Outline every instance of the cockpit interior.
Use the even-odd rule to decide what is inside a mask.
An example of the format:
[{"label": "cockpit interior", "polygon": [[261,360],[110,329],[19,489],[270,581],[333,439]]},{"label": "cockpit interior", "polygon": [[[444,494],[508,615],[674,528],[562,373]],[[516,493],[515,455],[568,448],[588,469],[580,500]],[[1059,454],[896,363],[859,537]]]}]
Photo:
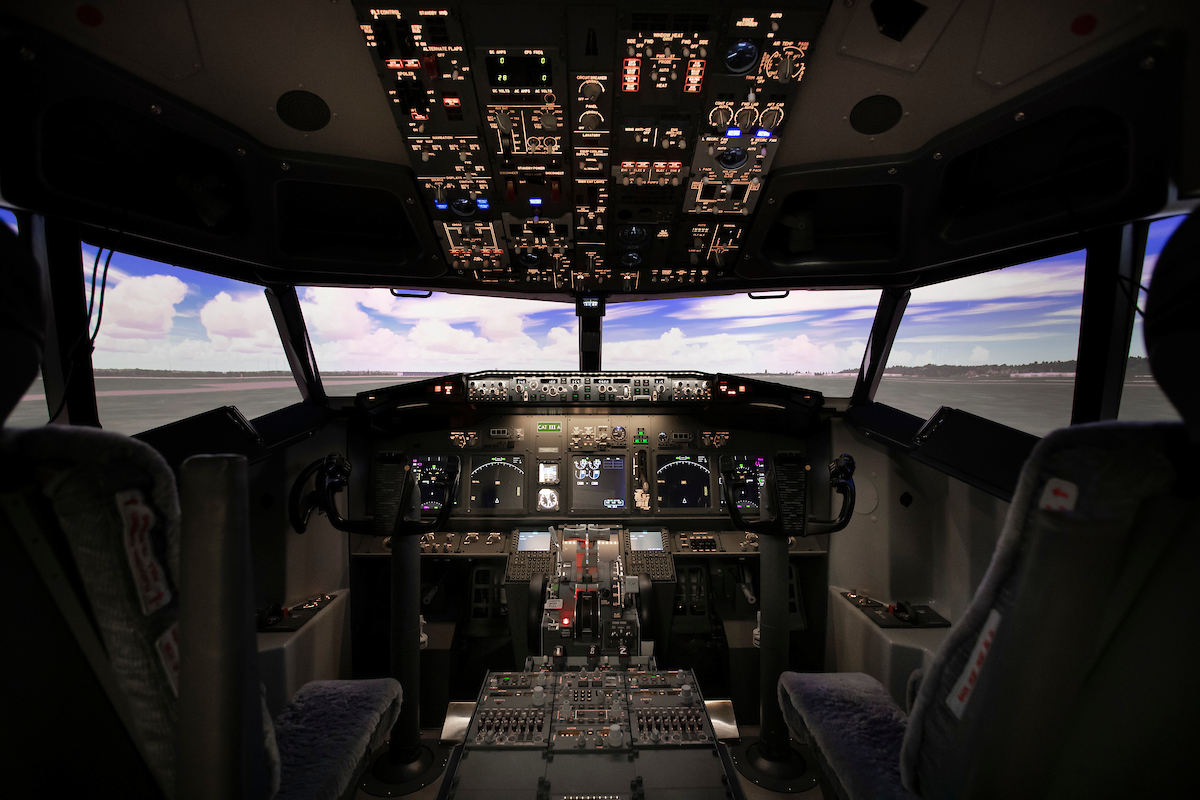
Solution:
[{"label": "cockpit interior", "polygon": [[1159,797],[1188,793],[1200,740],[1200,685],[1187,672],[1200,656],[1191,609],[1200,575],[1200,218],[1200,12],[1187,0],[798,0],[731,6],[706,0],[440,3],[0,0],[0,418],[0,582],[11,610],[4,635],[3,796],[243,800],[614,800]]}]

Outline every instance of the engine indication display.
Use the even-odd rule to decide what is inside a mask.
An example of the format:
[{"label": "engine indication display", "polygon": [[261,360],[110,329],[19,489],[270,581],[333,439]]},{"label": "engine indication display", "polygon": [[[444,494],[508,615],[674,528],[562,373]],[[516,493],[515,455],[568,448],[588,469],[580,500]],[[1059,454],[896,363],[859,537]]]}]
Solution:
[{"label": "engine indication display", "polygon": [[[411,459],[411,464],[416,482],[420,489],[421,495],[421,507],[423,511],[437,511],[442,508],[446,500],[443,486],[433,483],[443,479],[445,475],[445,465],[428,456],[416,456]],[[454,501],[457,505],[457,497]]]},{"label": "engine indication display", "polygon": [[690,509],[711,507],[711,475],[708,456],[696,454],[676,455],[659,454],[657,458],[656,477],[659,509]]},{"label": "engine indication display", "polygon": [[[761,487],[765,486],[767,472],[770,464],[765,456],[738,455],[733,457],[735,464],[734,478],[732,488],[736,506],[740,510],[759,510],[760,498]],[[721,508],[725,508],[725,498],[722,490],[720,497]],[[718,476],[719,483],[723,484],[724,476]]]},{"label": "engine indication display", "polygon": [[524,457],[520,455],[473,456],[470,478],[470,511],[521,512],[525,511],[524,486],[525,482]]},{"label": "engine indication display", "polygon": [[626,506],[626,457],[622,455],[583,455],[572,458],[573,490],[571,500],[572,511],[624,510]]}]

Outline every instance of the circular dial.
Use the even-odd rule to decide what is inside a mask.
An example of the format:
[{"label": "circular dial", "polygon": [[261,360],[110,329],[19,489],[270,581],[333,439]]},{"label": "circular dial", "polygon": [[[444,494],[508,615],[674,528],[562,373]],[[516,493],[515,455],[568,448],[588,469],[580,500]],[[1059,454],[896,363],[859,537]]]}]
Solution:
[{"label": "circular dial", "polygon": [[643,259],[641,254],[636,252],[626,252],[621,257],[621,264],[627,267],[634,267],[639,265],[642,263]]},{"label": "circular dial", "polygon": [[551,488],[543,488],[539,490],[537,501],[537,509],[540,511],[559,511],[559,495],[558,490]]},{"label": "circular dial", "polygon": [[589,100],[593,100],[599,97],[604,91],[602,84],[597,81],[590,80],[583,83],[580,89],[581,96]]},{"label": "circular dial", "polygon": [[626,429],[621,426],[617,426],[612,429],[611,436],[612,441],[617,443],[624,442],[626,438]]},{"label": "circular dial", "polygon": [[589,110],[583,113],[580,118],[580,126],[586,130],[596,130],[603,121],[602,115],[598,112]]},{"label": "circular dial", "polygon": [[763,111],[759,119],[759,125],[764,128],[772,131],[776,130],[783,120],[784,114],[783,109],[779,107],[771,107]]},{"label": "circular dial", "polygon": [[740,168],[747,162],[749,155],[745,149],[736,147],[732,147],[723,151],[716,156],[716,160],[719,165],[725,169],[732,170]]},{"label": "circular dial", "polygon": [[742,40],[731,45],[725,53],[724,60],[726,68],[731,74],[740,75],[749,73],[758,63],[759,49],[753,42]]},{"label": "circular dial", "polygon": [[756,108],[749,106],[744,106],[736,113],[735,120],[738,127],[744,130],[752,127],[757,120],[759,115]]},{"label": "circular dial", "polygon": [[714,108],[709,117],[711,124],[716,128],[721,129],[727,127],[733,119],[733,110],[728,106],[721,105]]},{"label": "circular dial", "polygon": [[468,197],[461,197],[450,200],[450,209],[456,214],[462,217],[469,217],[473,215],[477,209],[475,201]]},{"label": "circular dial", "polygon": [[648,233],[646,228],[639,226],[628,226],[619,230],[618,238],[623,244],[633,246],[643,243],[648,237]]}]

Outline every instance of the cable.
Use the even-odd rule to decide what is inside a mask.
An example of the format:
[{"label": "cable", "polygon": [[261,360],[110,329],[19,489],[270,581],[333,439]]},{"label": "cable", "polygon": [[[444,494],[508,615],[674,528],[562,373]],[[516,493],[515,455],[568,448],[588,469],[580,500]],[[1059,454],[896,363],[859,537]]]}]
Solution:
[{"label": "cable", "polygon": [[[97,316],[96,325],[94,331],[88,339],[94,351],[94,345],[99,333],[103,315],[107,281],[107,275],[114,250],[109,249],[108,255],[105,260],[104,268],[101,280],[101,286],[100,297],[97,309]],[[90,319],[90,307],[89,309],[89,321]]]}]

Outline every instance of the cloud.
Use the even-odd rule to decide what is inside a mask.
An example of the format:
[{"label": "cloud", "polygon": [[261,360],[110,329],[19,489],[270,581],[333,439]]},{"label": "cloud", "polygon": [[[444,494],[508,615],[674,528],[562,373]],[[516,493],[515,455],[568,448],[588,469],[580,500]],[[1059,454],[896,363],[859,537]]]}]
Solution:
[{"label": "cloud", "polygon": [[946,343],[979,341],[994,342],[1013,341],[1039,339],[1054,335],[1049,333],[1020,333],[985,335],[947,333],[943,334],[920,335],[911,337],[897,338],[895,342],[908,343]]},{"label": "cloud", "polygon": [[986,364],[990,356],[990,351],[982,346],[975,346],[968,358],[968,363],[975,364]]},{"label": "cloud", "polygon": [[745,294],[702,297],[678,302],[683,305],[666,315],[681,320],[720,319],[736,319],[741,320],[806,312],[860,309],[873,316],[881,293],[877,290],[838,290],[834,291],[796,290],[786,297],[775,299],[753,299]]},{"label": "cloud", "polygon": [[932,363],[934,356],[931,349],[922,354],[914,354],[905,350],[893,350],[890,355],[887,366],[910,366],[914,367],[921,366]]},{"label": "cloud", "polygon": [[166,275],[152,275],[143,277],[125,277],[106,290],[102,331],[108,339],[151,339],[164,337],[171,331],[176,313],[175,306],[182,302],[188,290],[186,284],[177,277]]},{"label": "cloud", "polygon": [[913,290],[908,308],[913,309],[921,306],[938,303],[999,300],[1018,298],[1022,301],[1051,297],[1063,297],[1081,294],[1084,274],[1083,254],[1074,254],[947,281]]},{"label": "cloud", "polygon": [[250,353],[282,353],[282,347],[273,316],[265,297],[257,293],[246,294],[240,298],[235,298],[227,292],[222,291],[204,305],[199,312],[200,320],[215,349],[219,351],[233,350]]}]

